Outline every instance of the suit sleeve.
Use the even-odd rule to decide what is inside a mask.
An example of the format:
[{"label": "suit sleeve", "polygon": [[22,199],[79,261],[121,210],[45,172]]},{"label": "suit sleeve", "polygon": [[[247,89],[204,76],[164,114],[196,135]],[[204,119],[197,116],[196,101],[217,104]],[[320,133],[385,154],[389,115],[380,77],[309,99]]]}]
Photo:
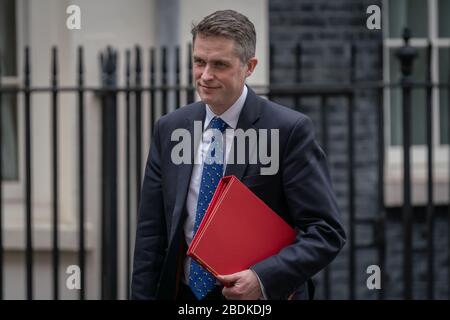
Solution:
[{"label": "suit sleeve", "polygon": [[141,194],[136,233],[131,292],[131,299],[155,299],[156,290],[165,254],[166,238],[163,198],[162,191],[161,166],[161,155],[159,129],[159,121],[155,125],[155,130],[146,165]]},{"label": "suit sleeve", "polygon": [[297,121],[291,132],[281,160],[282,185],[289,211],[296,228],[299,229],[295,243],[283,249],[277,254],[266,259],[251,267],[258,275],[264,286],[269,299],[284,299],[298,287],[331,262],[345,244],[345,233],[341,223],[334,193],[332,187],[324,153],[315,140],[314,129],[311,121],[308,117],[304,116]]}]

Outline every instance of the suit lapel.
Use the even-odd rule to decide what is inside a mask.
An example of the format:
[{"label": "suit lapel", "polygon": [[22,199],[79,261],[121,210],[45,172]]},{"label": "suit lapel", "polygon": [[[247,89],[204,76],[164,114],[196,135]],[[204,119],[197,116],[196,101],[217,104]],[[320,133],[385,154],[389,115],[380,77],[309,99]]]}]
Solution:
[{"label": "suit lapel", "polygon": [[[194,130],[194,121],[202,121],[201,130],[203,127],[203,123],[205,116],[205,105],[202,103],[198,103],[196,110],[193,111],[189,118],[185,119],[185,124],[184,128],[188,130],[192,138],[191,149],[191,160],[190,164],[182,164],[178,165],[177,182],[177,193],[175,203],[173,220],[171,224],[171,232],[170,239],[172,240],[175,234],[177,225],[178,226],[184,210],[188,190],[193,167],[194,159],[199,140],[201,137],[202,130],[195,137]],[[196,139],[198,143],[194,143]]]},{"label": "suit lapel", "polygon": [[[258,119],[260,115],[261,108],[259,98],[254,92],[254,91],[248,88],[248,92],[246,100],[240,114],[236,129],[241,129],[245,131],[251,128],[256,129],[253,125]],[[248,165],[250,153],[255,151],[256,144],[247,149],[246,147],[246,159],[245,164],[231,163],[227,164],[225,171],[225,175],[233,175],[240,179],[242,178]],[[232,148],[236,147],[233,144]],[[236,152],[235,154],[235,160],[236,158]]]}]

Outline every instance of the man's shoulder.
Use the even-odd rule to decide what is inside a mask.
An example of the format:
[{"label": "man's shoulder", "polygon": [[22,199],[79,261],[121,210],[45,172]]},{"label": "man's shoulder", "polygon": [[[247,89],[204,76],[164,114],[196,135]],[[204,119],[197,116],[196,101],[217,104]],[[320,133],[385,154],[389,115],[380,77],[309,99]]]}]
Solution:
[{"label": "man's shoulder", "polygon": [[301,112],[267,99],[259,97],[262,107],[261,117],[263,121],[271,124],[275,127],[282,128],[291,128],[302,123],[311,121],[308,116]]},{"label": "man's shoulder", "polygon": [[199,101],[184,106],[177,109],[167,114],[161,116],[158,120],[158,124],[160,128],[175,127],[175,128],[182,127],[186,124],[186,120],[192,118],[193,115],[197,114],[202,112],[204,108],[204,104]]}]

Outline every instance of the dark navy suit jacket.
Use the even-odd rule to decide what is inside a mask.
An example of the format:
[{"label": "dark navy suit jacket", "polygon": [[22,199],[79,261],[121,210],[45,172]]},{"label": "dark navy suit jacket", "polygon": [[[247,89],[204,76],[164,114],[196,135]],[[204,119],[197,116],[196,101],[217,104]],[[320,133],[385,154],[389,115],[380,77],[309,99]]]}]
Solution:
[{"label": "dark navy suit jacket", "polygon": [[[303,114],[257,96],[250,88],[236,128],[246,129],[279,129],[279,171],[273,175],[260,175],[261,164],[228,164],[224,175],[235,175],[298,232],[295,243],[283,249],[277,254],[262,261],[251,267],[259,276],[269,299],[286,299],[294,293],[295,298],[305,298],[307,280],[330,263],[344,246],[346,237],[340,218],[331,184],[325,156],[315,139],[314,129],[311,120]],[[195,102],[162,117],[156,123],[144,175],[137,224],[132,281],[132,299],[175,299],[186,248],[183,227],[186,215],[186,199],[192,171],[192,164],[174,164],[171,160],[172,148],[180,142],[171,140],[171,133],[178,128],[185,128],[194,134],[194,121],[205,121],[205,103]],[[192,146],[191,159],[196,153]]]}]

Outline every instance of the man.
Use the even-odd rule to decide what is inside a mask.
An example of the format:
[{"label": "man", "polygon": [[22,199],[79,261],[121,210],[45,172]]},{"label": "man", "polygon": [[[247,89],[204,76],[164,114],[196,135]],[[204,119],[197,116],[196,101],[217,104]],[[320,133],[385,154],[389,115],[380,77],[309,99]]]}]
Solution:
[{"label": "man", "polygon": [[[255,56],[256,33],[253,24],[243,15],[231,10],[214,12],[192,28],[195,84],[201,101],[188,105],[160,118],[155,127],[144,176],[137,228],[132,285],[132,299],[260,299],[311,299],[311,290],[307,290],[308,280],[331,262],[345,244],[345,237],[331,185],[324,154],[316,142],[311,121],[305,115],[259,97],[245,85],[245,81],[253,72],[257,64]],[[246,270],[230,275],[221,275],[216,279],[186,256],[186,251],[201,220],[221,175],[235,175],[298,232],[296,241],[275,255],[257,263]],[[233,133],[236,129],[279,130],[279,139],[270,143],[279,143],[279,168],[273,175],[261,175],[262,163],[242,163],[228,159],[234,140]],[[192,146],[191,163],[177,164],[173,159],[173,149],[176,144],[171,138],[174,131],[183,127],[193,135],[196,121],[201,123],[204,131],[199,142]],[[223,140],[211,138],[210,127],[225,133]],[[206,161],[217,152],[223,155],[224,163]]]}]

